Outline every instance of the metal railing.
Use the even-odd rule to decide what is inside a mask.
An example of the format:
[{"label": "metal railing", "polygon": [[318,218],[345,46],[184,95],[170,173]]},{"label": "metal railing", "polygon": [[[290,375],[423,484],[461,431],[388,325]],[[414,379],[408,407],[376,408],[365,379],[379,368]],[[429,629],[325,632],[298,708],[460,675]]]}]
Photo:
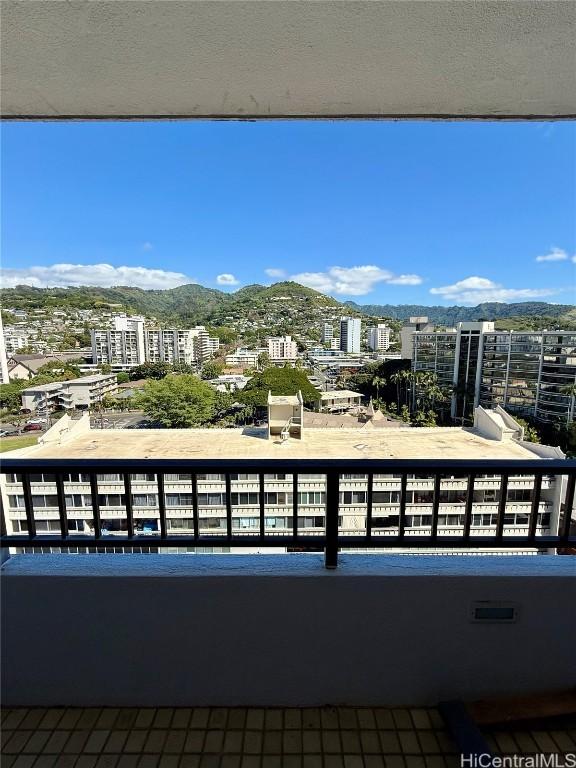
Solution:
[{"label": "metal railing", "polygon": [[[576,479],[576,460],[390,460],[244,459],[232,460],[160,459],[45,459],[6,458],[0,469],[1,474],[17,474],[22,485],[27,531],[7,534],[6,485],[3,492],[1,546],[39,549],[48,547],[104,549],[112,547],[227,547],[285,547],[292,551],[324,550],[326,568],[336,568],[339,550],[404,548],[416,551],[420,549],[461,550],[576,549],[576,529],[571,531]],[[223,534],[202,533],[199,515],[197,475],[214,473],[224,475],[225,527]],[[168,534],[165,475],[190,474],[193,527],[190,534]],[[233,529],[232,479],[234,473],[252,473],[257,477],[259,526],[252,534]],[[303,533],[298,515],[304,511],[298,501],[299,475],[325,475],[325,525],[320,533]],[[266,476],[282,473],[292,476],[291,527],[279,535],[266,527]],[[98,474],[117,473],[123,478],[126,534],[112,537],[103,529]],[[366,474],[365,526],[357,534],[343,533],[338,517],[346,510],[340,503],[341,474]],[[158,533],[142,535],[136,529],[131,474],[155,474],[157,486]],[[78,534],[69,530],[65,483],[70,472],[89,476],[92,525],[91,534]],[[407,517],[407,488],[410,475],[426,473],[433,479],[430,524],[426,532],[410,532]],[[60,532],[38,534],[30,475],[49,474],[56,488]],[[473,530],[475,478],[487,474],[500,475],[500,494],[495,506],[496,519],[493,533]],[[530,511],[525,533],[518,535],[518,524],[511,524],[507,533],[506,512],[507,508],[509,479],[518,476],[531,477]],[[444,532],[440,523],[442,480],[451,481],[456,476],[466,483],[462,526],[455,536],[453,523]],[[395,527],[382,529],[374,497],[374,480],[382,476],[397,475],[400,491]],[[552,477],[562,484],[561,492],[556,486],[557,514],[553,532],[538,525],[543,479]]]}]

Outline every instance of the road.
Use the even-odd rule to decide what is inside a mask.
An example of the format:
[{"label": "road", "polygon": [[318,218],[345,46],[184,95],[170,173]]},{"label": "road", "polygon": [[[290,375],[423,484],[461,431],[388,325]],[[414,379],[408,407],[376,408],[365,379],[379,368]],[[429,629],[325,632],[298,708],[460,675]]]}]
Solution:
[{"label": "road", "polygon": [[132,427],[145,419],[144,411],[132,411],[127,413],[115,413],[105,412],[102,416],[102,421],[99,415],[92,415],[90,420],[92,429],[98,429],[102,427],[106,429],[124,429]]}]

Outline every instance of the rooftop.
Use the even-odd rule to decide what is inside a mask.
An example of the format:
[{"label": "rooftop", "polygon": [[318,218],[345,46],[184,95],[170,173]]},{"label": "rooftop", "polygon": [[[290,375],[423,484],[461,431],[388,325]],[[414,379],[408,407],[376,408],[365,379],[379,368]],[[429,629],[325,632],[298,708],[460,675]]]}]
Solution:
[{"label": "rooftop", "polygon": [[151,429],[134,431],[111,429],[86,431],[63,439],[60,443],[54,442],[30,447],[19,452],[19,456],[34,458],[185,458],[236,459],[242,458],[315,459],[341,458],[345,459],[414,458],[481,459],[536,459],[536,454],[512,440],[500,441],[488,439],[473,428],[435,427],[418,429],[416,440],[414,428],[400,428],[391,430],[325,429],[306,429],[304,440],[290,440],[280,444],[267,438],[267,430],[255,428],[233,429]]},{"label": "rooftop", "polygon": [[361,393],[356,392],[348,390],[331,390],[320,393],[320,400],[331,400],[339,398],[349,398],[362,397]]}]

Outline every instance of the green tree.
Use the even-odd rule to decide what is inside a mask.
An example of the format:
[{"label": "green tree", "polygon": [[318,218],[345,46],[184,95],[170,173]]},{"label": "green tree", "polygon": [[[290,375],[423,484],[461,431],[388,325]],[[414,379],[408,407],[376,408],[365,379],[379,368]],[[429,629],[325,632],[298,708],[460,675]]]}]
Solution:
[{"label": "green tree", "polygon": [[98,370],[99,370],[101,374],[110,374],[112,373],[112,369],[111,365],[106,363],[103,363],[98,366]]},{"label": "green tree", "polygon": [[232,328],[225,326],[219,326],[215,327],[209,327],[208,331],[211,336],[217,337],[222,345],[229,345],[234,344],[238,337],[237,332]]},{"label": "green tree", "polygon": [[269,390],[274,395],[294,395],[301,391],[305,403],[311,405],[316,402],[319,396],[318,391],[311,385],[305,372],[296,368],[286,367],[279,368],[271,367],[254,375],[246,385],[244,389],[237,393],[237,399],[244,404],[260,407],[266,407]]},{"label": "green tree", "polygon": [[270,357],[268,352],[261,352],[258,357],[258,369],[262,371],[269,367],[271,363],[270,362]]},{"label": "green tree", "polygon": [[21,407],[21,391],[25,388],[30,385],[30,381],[17,379],[6,384],[0,385],[0,408],[13,412],[18,412]]},{"label": "green tree", "polygon": [[168,376],[161,380],[150,380],[146,383],[142,392],[136,394],[134,399],[136,407],[141,408],[149,418],[171,428],[184,428],[201,426],[210,422],[215,417],[217,401],[217,394],[213,388],[193,375],[184,374],[176,376]]},{"label": "green tree", "polygon": [[377,376],[374,376],[372,380],[372,384],[376,389],[376,398],[379,399],[379,392],[380,386],[384,386],[386,383],[386,379],[385,379],[380,376],[376,375]]},{"label": "green tree", "polygon": [[129,373],[130,380],[149,379],[160,380],[164,378],[169,374],[171,369],[169,364],[162,362],[146,362],[131,369]]},{"label": "green tree", "polygon": [[81,373],[79,367],[70,362],[64,362],[57,360],[53,360],[40,367],[31,381],[31,383],[35,385],[67,380],[81,377]]},{"label": "green tree", "polygon": [[412,426],[417,427],[433,427],[437,425],[436,416],[435,412],[432,410],[425,411],[419,410],[413,414],[411,418],[411,422]]},{"label": "green tree", "polygon": [[524,419],[516,416],[514,416],[515,421],[524,429],[524,440],[528,442],[537,443],[541,443],[541,437],[536,427]]},{"label": "green tree", "polygon": [[126,372],[119,372],[117,375],[117,383],[119,384],[126,383],[130,381],[130,377],[128,373]]},{"label": "green tree", "polygon": [[209,380],[214,379],[222,375],[223,369],[222,365],[213,361],[207,361],[202,367],[201,374],[201,378],[205,380]]}]

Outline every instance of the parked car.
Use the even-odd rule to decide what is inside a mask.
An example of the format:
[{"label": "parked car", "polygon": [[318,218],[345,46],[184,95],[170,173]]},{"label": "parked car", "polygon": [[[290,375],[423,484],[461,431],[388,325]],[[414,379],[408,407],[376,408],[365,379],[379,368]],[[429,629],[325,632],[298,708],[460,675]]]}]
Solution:
[{"label": "parked car", "polygon": [[0,438],[3,437],[7,437],[14,436],[18,434],[18,430],[14,429],[10,430],[9,430],[4,429],[0,430]]},{"label": "parked car", "polygon": [[28,424],[45,424],[47,423],[47,419],[42,417],[37,417],[29,420]]},{"label": "parked car", "polygon": [[23,432],[36,431],[42,431],[44,427],[43,426],[42,424],[38,423],[29,423],[24,426],[23,431]]}]

